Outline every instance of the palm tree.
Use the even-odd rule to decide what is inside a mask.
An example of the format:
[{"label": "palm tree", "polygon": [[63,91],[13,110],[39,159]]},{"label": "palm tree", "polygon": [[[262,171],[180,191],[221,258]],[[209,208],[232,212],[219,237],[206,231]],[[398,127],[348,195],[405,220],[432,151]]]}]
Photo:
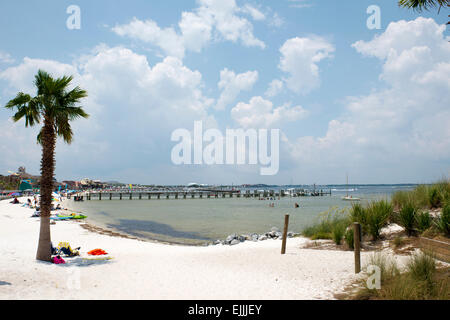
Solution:
[{"label": "palm tree", "polygon": [[37,137],[37,141],[42,147],[41,172],[41,185],[40,192],[41,200],[40,207],[41,211],[39,240],[36,259],[43,261],[51,261],[50,213],[52,202],[52,194],[54,187],[55,151],[56,141],[57,137],[62,137],[65,142],[69,144],[73,141],[73,133],[69,122],[81,117],[86,119],[88,116],[80,106],[76,106],[82,98],[87,97],[87,92],[79,88],[78,86],[71,90],[67,89],[73,79],[73,76],[65,76],[55,79],[45,71],[39,70],[35,78],[34,83],[37,89],[37,94],[35,97],[19,92],[14,99],[10,100],[5,107],[16,111],[12,119],[16,122],[25,117],[25,127],[37,125],[43,119],[43,125]]},{"label": "palm tree", "polygon": [[439,11],[443,6],[447,6],[450,4],[450,0],[399,0],[398,2],[399,6],[405,7],[411,9],[421,12],[423,9],[427,10],[431,8],[439,7]]}]

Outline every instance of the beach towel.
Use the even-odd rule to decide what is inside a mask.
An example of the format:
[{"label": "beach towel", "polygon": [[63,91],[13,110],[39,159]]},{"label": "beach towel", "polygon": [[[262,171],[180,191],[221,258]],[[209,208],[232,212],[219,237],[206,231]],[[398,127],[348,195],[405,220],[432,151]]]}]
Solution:
[{"label": "beach towel", "polygon": [[94,249],[90,251],[87,253],[90,255],[104,255],[108,254],[108,253],[101,249]]}]

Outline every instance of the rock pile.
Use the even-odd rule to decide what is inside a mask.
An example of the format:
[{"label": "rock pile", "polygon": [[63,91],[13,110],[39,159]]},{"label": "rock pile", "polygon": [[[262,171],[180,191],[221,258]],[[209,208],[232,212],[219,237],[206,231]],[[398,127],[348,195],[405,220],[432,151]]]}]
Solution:
[{"label": "rock pile", "polygon": [[[221,244],[224,245],[235,245],[247,241],[254,241],[254,242],[267,240],[268,239],[282,239],[282,232],[276,227],[272,227],[270,231],[262,234],[258,234],[254,233],[249,235],[247,234],[243,235],[233,234],[229,235],[225,240],[217,240],[212,244],[217,245]],[[291,238],[300,234],[289,231],[287,234],[287,238]]]}]

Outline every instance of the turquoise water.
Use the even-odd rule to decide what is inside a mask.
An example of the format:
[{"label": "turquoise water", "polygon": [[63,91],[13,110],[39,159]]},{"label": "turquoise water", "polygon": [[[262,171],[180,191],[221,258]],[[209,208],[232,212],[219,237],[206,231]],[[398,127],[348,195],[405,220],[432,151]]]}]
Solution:
[{"label": "turquoise water", "polygon": [[[332,190],[332,195],[317,197],[285,197],[278,200],[260,200],[256,198],[166,199],[136,200],[95,200],[80,202],[68,201],[66,206],[76,211],[81,211],[89,216],[88,222],[105,228],[112,229],[137,237],[175,243],[200,245],[219,239],[223,239],[233,233],[241,234],[264,233],[270,230],[274,226],[282,229],[284,222],[284,214],[290,214],[289,231],[298,232],[318,219],[319,214],[334,207],[345,208],[351,205],[348,201],[344,201],[340,198],[346,195],[348,190],[353,197],[359,197],[363,203],[367,202],[373,199],[389,199],[394,191],[413,188],[408,186],[329,186],[323,190]],[[299,204],[299,208],[294,207],[295,202]],[[274,202],[274,208],[268,205]]]}]

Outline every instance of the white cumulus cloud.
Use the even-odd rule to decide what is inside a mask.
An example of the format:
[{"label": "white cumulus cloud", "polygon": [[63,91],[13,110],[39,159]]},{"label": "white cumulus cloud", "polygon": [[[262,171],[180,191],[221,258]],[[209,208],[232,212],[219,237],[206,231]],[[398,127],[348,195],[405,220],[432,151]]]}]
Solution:
[{"label": "white cumulus cloud", "polygon": [[223,89],[215,107],[218,110],[223,110],[228,105],[233,102],[238,95],[242,90],[247,91],[251,89],[258,79],[258,71],[250,71],[243,73],[239,74],[235,74],[235,72],[224,68],[220,73],[220,80],[218,84],[219,89]]},{"label": "white cumulus cloud", "polygon": [[296,93],[302,94],[306,94],[320,86],[320,75],[318,63],[327,58],[331,58],[335,49],[333,45],[325,39],[318,37],[306,37],[304,38],[296,37],[287,40],[280,49],[281,56],[279,68],[289,75],[283,79],[289,89]]},{"label": "white cumulus cloud", "polygon": [[160,48],[167,55],[171,55],[182,59],[184,57],[186,50],[200,52],[211,40],[238,42],[247,47],[256,47],[265,48],[265,43],[254,36],[252,23],[244,17],[241,16],[242,13],[251,15],[254,20],[264,20],[264,14],[256,8],[250,5],[239,7],[234,0],[197,0],[198,7],[191,11],[183,12],[180,21],[178,22],[179,32],[172,27],[164,28],[159,27],[155,21],[151,19],[144,21],[134,18],[127,24],[118,24],[111,30],[120,36],[139,40],[153,45]]},{"label": "white cumulus cloud", "polygon": [[288,104],[274,108],[273,103],[259,96],[255,96],[250,99],[249,103],[239,102],[231,111],[231,116],[238,124],[244,128],[272,128],[283,123],[299,120],[307,115],[307,111],[300,106],[296,106],[292,107]]}]

